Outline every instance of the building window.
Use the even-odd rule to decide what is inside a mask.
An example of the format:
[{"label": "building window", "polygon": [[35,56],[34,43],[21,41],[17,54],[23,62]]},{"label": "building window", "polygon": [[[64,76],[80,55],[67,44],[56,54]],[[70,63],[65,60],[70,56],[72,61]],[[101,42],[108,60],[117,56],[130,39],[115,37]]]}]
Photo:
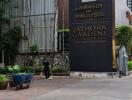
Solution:
[{"label": "building window", "polygon": [[132,0],[127,0],[127,5],[130,9],[132,12]]}]

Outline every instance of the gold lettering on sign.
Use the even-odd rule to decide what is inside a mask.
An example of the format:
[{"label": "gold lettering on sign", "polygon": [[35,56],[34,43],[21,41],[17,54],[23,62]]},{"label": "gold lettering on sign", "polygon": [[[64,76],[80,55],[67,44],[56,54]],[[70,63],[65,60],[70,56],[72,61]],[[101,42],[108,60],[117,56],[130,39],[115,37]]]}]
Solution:
[{"label": "gold lettering on sign", "polygon": [[75,15],[75,19],[88,19],[95,18],[104,17],[104,13],[102,12],[95,12],[93,13],[76,13]]},{"label": "gold lettering on sign", "polygon": [[74,27],[72,30],[73,35],[72,36],[73,39],[106,39],[107,33],[108,32],[106,32],[108,28],[106,28],[108,27],[104,25],[98,26],[95,25],[91,26],[82,26]]},{"label": "gold lettering on sign", "polygon": [[85,11],[83,10],[89,10],[102,9],[104,5],[102,4],[95,4],[91,5],[82,5],[78,7],[77,6],[75,10],[78,11],[83,11],[81,10]]},{"label": "gold lettering on sign", "polygon": [[81,5],[75,8],[75,19],[79,20],[79,19],[83,20],[81,19],[85,20],[95,18],[99,18],[104,17],[104,12],[99,9],[103,9],[104,5],[102,4],[90,4],[92,5],[84,4],[86,5]]}]

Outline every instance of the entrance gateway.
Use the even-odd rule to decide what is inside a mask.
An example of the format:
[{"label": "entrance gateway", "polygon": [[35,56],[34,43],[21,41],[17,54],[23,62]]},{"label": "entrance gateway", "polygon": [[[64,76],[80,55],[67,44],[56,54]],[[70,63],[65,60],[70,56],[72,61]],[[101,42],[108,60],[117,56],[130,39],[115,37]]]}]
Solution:
[{"label": "entrance gateway", "polygon": [[113,60],[113,54],[112,49],[113,45],[112,44],[114,28],[114,17],[112,16],[115,16],[113,11],[114,5],[113,0],[69,0],[70,12],[70,65],[71,71],[98,72],[112,72]]}]

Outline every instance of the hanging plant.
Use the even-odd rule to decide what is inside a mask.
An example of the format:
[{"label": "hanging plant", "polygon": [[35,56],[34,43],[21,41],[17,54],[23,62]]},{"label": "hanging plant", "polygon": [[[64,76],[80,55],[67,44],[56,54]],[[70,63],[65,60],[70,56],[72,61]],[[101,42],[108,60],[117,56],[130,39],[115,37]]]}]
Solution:
[{"label": "hanging plant", "polygon": [[30,54],[34,54],[38,53],[38,46],[35,44],[31,46],[28,48],[28,50]]},{"label": "hanging plant", "polygon": [[36,64],[35,59],[38,54],[38,46],[35,44],[30,46],[29,45],[28,52],[30,55],[29,59],[28,60],[28,65],[32,66],[36,66]]}]

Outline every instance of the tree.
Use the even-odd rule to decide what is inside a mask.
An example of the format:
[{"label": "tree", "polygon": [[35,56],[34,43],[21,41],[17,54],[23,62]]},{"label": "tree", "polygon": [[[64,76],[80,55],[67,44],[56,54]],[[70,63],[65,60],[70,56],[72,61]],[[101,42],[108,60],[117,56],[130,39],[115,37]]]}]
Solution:
[{"label": "tree", "polygon": [[2,38],[3,33],[2,30],[2,26],[5,22],[6,23],[10,21],[6,18],[3,18],[3,16],[5,13],[5,9],[3,8],[7,5],[5,4],[8,4],[9,0],[0,0],[0,62],[2,62],[2,49],[3,51],[2,47],[3,49]]},{"label": "tree", "polygon": [[128,26],[122,25],[124,26],[117,27],[116,30],[116,37],[115,35],[116,39],[116,45],[124,44],[126,48],[128,53],[131,53],[132,39],[132,29]]},{"label": "tree", "polygon": [[29,59],[28,60],[28,65],[31,66],[36,66],[35,59],[38,54],[38,47],[35,43],[34,45],[32,45],[28,48],[28,52],[30,55]]},{"label": "tree", "polygon": [[22,36],[21,35],[22,31],[20,27],[15,27],[12,29],[8,31],[10,32],[6,32],[8,33],[3,34],[2,39],[3,48],[5,55],[4,53],[5,57],[5,61],[6,65],[10,64],[13,65],[15,61],[15,59],[17,55],[19,52],[18,50],[19,44],[20,41]]},{"label": "tree", "polygon": [[[2,16],[6,15],[5,12],[6,6],[7,8],[10,3],[10,0],[0,0],[0,63],[2,60],[2,55],[4,54],[5,63],[6,65],[10,64],[14,64],[15,59],[17,54],[18,54],[18,50],[19,42],[21,38],[21,34],[22,32],[20,27],[15,27],[12,29],[4,29],[3,26],[5,26],[5,25],[9,27],[11,26],[9,26],[10,24],[10,20],[9,18],[5,18]],[[1,52],[4,51],[4,53]]]}]

